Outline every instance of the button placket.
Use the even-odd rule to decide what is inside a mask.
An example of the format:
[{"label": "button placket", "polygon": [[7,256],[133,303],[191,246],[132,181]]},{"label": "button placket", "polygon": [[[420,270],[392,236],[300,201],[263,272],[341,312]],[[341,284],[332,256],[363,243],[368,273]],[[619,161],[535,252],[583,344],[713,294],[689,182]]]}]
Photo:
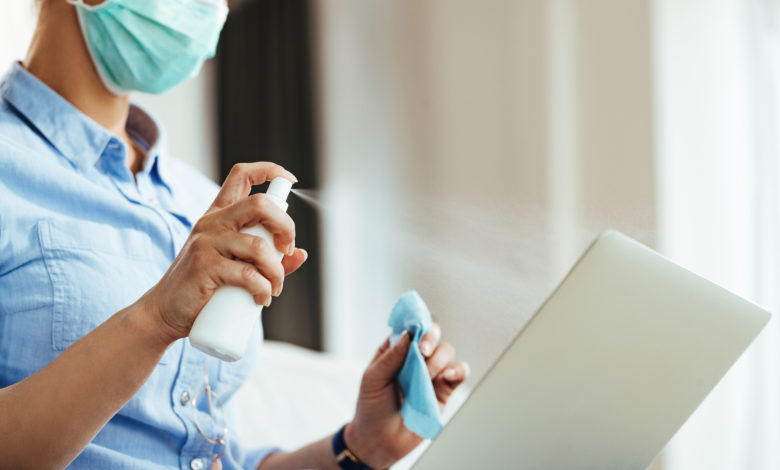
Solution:
[{"label": "button placket", "polygon": [[205,467],[205,459],[201,457],[196,457],[191,460],[189,465],[190,465],[191,470],[203,470]]},{"label": "button placket", "polygon": [[174,411],[182,421],[187,431],[187,437],[184,445],[181,450],[180,463],[183,469],[192,468],[193,461],[200,458],[205,469],[213,452],[213,445],[207,442],[200,434],[195,426],[192,415],[192,401],[202,387],[204,355],[185,344],[181,363],[179,376],[174,384],[174,390],[176,390],[175,400],[182,404],[185,393],[190,395],[186,405],[174,406]]},{"label": "button placket", "polygon": [[144,202],[148,205],[153,207],[159,210],[159,202],[157,198],[154,186],[150,180],[149,174],[139,173],[137,176],[137,183],[139,191],[142,197]]}]

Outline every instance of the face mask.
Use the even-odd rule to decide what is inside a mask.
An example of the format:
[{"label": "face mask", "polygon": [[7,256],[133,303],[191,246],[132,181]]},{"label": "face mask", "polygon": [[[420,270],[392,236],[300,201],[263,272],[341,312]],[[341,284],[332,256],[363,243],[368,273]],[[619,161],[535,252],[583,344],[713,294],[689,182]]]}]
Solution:
[{"label": "face mask", "polygon": [[160,94],[197,75],[205,60],[214,56],[219,36],[229,10],[223,0],[108,0],[96,6],[85,5],[82,0],[67,0],[76,6],[82,31],[93,61],[104,84],[113,94],[124,95],[132,91]]}]

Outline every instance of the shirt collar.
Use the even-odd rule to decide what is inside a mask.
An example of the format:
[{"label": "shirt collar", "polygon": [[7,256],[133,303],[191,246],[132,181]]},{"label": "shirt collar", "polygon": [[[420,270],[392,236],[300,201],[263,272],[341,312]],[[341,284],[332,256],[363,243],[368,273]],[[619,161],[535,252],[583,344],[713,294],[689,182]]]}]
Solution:
[{"label": "shirt collar", "polygon": [[[4,100],[14,107],[26,120],[66,158],[81,170],[85,171],[93,167],[104,153],[109,143],[120,143],[118,139],[106,129],[80,111],[58,94],[22,67],[20,63],[14,62],[10,70],[0,85],[0,94]],[[167,142],[161,126],[147,111],[135,104],[131,104],[126,127],[129,134],[147,148],[147,158],[143,171],[153,173],[170,189],[169,179],[165,165],[160,163],[160,155],[164,152]]]},{"label": "shirt collar", "polygon": [[147,173],[157,178],[170,190],[170,173],[165,160],[162,156],[166,152],[167,146],[167,137],[163,130],[163,128],[153,115],[141,106],[135,103],[131,103],[127,122],[126,129],[131,138],[136,139],[144,147],[147,152],[147,156],[142,173]]}]

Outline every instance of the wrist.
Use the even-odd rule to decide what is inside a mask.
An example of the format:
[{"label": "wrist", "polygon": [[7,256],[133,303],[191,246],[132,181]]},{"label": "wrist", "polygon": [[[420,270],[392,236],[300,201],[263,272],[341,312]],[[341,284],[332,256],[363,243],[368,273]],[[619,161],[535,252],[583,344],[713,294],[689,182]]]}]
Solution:
[{"label": "wrist", "polygon": [[367,433],[361,432],[354,422],[349,422],[344,429],[344,440],[346,445],[355,456],[366,466],[374,470],[379,470],[389,468],[394,460],[387,458],[386,453],[379,441],[371,438]]},{"label": "wrist", "polygon": [[359,458],[357,455],[346,441],[347,424],[333,435],[331,442],[331,449],[335,458],[336,468],[343,470],[375,470],[368,466],[366,462]]},{"label": "wrist", "polygon": [[179,338],[173,331],[171,327],[164,322],[156,304],[148,293],[140,299],[126,310],[125,317],[130,329],[140,337],[146,339],[153,348],[161,348],[163,351]]}]

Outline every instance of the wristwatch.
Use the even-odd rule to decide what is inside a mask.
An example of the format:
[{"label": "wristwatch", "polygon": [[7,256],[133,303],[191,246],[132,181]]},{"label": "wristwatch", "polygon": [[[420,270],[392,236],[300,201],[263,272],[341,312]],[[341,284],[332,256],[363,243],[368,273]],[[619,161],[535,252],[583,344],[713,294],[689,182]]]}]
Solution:
[{"label": "wristwatch", "polygon": [[344,470],[372,470],[367,466],[347,447],[344,436],[346,426],[345,424],[334,436],[332,442],[332,449],[339,467]]}]

